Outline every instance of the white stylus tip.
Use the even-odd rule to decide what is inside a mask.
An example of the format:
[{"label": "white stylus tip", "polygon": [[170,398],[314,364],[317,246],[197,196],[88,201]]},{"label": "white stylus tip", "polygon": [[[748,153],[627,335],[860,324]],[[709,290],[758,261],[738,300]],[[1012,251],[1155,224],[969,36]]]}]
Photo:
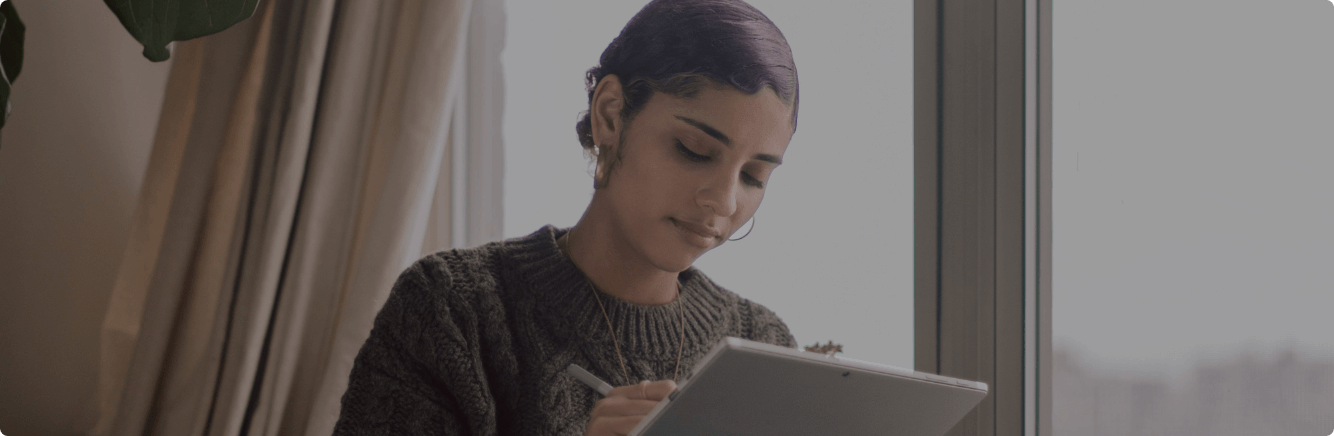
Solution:
[{"label": "white stylus tip", "polygon": [[612,386],[584,369],[576,364],[572,363],[566,368],[568,373],[588,386],[594,389],[605,397],[612,390]]}]

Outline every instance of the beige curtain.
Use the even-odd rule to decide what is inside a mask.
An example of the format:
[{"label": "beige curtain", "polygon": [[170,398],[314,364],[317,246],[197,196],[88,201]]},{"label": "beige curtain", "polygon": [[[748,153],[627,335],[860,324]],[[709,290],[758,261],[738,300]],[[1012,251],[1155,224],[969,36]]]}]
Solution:
[{"label": "beige curtain", "polygon": [[[500,238],[499,63],[501,4],[493,0],[290,0],[262,2],[254,17],[221,34],[177,44],[160,123],[128,244],[103,324],[98,435],[325,435],[331,433],[352,361],[398,273],[423,254]],[[490,29],[469,29],[472,22],[492,23]]]}]

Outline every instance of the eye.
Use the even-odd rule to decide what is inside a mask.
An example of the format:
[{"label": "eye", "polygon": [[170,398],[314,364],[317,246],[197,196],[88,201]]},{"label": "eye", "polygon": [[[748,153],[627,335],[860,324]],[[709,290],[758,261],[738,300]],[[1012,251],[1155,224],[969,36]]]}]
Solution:
[{"label": "eye", "polygon": [[678,151],[689,160],[696,162],[704,162],[710,160],[710,156],[701,155],[692,151],[688,148],[684,146],[680,140],[676,140],[675,145]]},{"label": "eye", "polygon": [[743,182],[747,184],[760,189],[764,189],[765,183],[759,180],[747,173],[743,172],[741,175]]}]

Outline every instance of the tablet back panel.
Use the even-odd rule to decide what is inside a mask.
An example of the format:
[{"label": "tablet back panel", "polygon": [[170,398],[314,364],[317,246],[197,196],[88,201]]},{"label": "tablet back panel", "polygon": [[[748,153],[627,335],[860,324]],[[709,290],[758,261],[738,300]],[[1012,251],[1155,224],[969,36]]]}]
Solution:
[{"label": "tablet back panel", "polygon": [[895,367],[837,358],[728,337],[699,363],[671,399],[644,419],[642,436],[659,436],[693,434],[726,435],[850,435],[942,436],[987,395],[985,384],[922,373]]}]

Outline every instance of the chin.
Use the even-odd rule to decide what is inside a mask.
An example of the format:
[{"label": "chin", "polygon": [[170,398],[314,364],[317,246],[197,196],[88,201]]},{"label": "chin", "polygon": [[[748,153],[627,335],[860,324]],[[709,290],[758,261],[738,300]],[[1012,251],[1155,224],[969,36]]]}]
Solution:
[{"label": "chin", "polygon": [[703,248],[683,242],[677,236],[675,226],[669,223],[666,234],[647,242],[645,249],[642,251],[654,266],[665,271],[680,272],[689,268],[701,256],[713,248]]},{"label": "chin", "polygon": [[675,260],[664,262],[660,262],[654,261],[653,264],[658,268],[664,271],[675,273],[679,273],[686,270],[693,264],[693,260],[686,262]]},{"label": "chin", "polygon": [[687,251],[671,244],[662,244],[657,246],[648,253],[649,262],[661,270],[678,273],[687,269],[692,266],[694,261],[704,253],[698,252]]}]

